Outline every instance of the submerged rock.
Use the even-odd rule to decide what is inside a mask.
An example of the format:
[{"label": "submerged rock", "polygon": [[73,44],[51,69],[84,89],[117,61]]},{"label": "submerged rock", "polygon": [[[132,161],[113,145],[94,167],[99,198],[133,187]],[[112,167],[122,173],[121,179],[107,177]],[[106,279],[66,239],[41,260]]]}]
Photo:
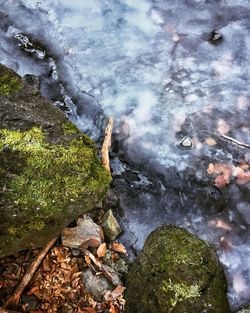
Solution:
[{"label": "submerged rock", "polygon": [[205,242],[181,228],[169,225],[161,227],[155,231],[148,237],[143,250],[139,255],[130,270],[127,279],[127,291],[125,295],[127,303],[126,312],[131,313],[153,313],[157,312],[166,313],[170,312],[177,313],[230,313],[228,302],[226,297],[227,285],[222,267],[213,249]]},{"label": "submerged rock", "polygon": [[238,313],[250,313],[250,307],[243,309],[237,312]]},{"label": "submerged rock", "polygon": [[[64,114],[34,90],[14,72],[0,64],[0,179],[0,203],[1,219],[0,242],[0,256],[8,255],[27,248],[42,246],[54,237],[59,235],[62,230],[79,215],[93,208],[104,197],[112,177],[102,166],[96,154],[96,148],[94,142],[79,130],[66,118]],[[28,83],[36,82],[32,77]]]},{"label": "submerged rock", "polygon": [[212,31],[209,36],[208,40],[210,43],[215,45],[222,42],[223,41],[223,37],[220,33],[216,31]]},{"label": "submerged rock", "polygon": [[184,137],[180,142],[179,145],[184,148],[191,148],[192,146],[192,139],[189,137],[188,136]]}]

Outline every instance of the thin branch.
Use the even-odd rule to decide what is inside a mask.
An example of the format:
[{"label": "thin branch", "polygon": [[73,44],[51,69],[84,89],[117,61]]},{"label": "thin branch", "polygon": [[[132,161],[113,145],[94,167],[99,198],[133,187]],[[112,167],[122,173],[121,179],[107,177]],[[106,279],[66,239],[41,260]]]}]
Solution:
[{"label": "thin branch", "polygon": [[29,283],[40,264],[43,260],[46,255],[51,248],[56,242],[58,238],[54,238],[44,247],[36,257],[36,259],[32,262],[23,278],[16,288],[13,294],[5,303],[1,308],[2,309],[7,309],[8,307],[13,308],[13,309],[18,307],[18,304],[20,300],[21,295],[23,291]]},{"label": "thin branch", "polygon": [[105,131],[105,134],[103,143],[101,151],[102,157],[102,162],[104,167],[110,172],[109,155],[109,149],[111,145],[111,139],[114,122],[114,118],[112,117],[110,117],[107,124]]},{"label": "thin branch", "polygon": [[220,135],[221,137],[232,142],[237,145],[240,146],[247,148],[249,148],[250,150],[250,144],[246,144],[239,141],[231,137],[224,135]]},{"label": "thin branch", "polygon": [[[106,266],[101,263],[89,250],[86,250],[85,253],[85,255],[89,256],[90,258],[93,262],[103,274],[103,275],[115,285],[117,285],[120,283],[118,282],[117,282],[115,277],[107,270]],[[115,271],[114,273],[117,275],[118,275]]]}]

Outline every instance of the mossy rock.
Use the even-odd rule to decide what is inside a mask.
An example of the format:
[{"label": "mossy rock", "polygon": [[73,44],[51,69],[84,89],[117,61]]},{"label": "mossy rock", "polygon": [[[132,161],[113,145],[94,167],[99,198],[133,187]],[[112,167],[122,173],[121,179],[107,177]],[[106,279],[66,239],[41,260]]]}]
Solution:
[{"label": "mossy rock", "polygon": [[227,285],[222,266],[219,261],[213,248],[205,242],[183,229],[172,225],[165,225],[150,234],[144,246],[143,250],[132,265],[127,278],[127,288],[125,296],[127,313],[153,313],[157,312],[164,313],[229,313],[230,311],[226,295]]},{"label": "mossy rock", "polygon": [[19,91],[23,88],[23,84],[20,76],[15,73],[15,72],[0,64],[0,95],[8,95],[11,93],[15,93]]},{"label": "mossy rock", "polygon": [[[9,255],[21,250],[33,247],[41,247],[54,237],[59,235],[62,229],[80,215],[90,210],[97,205],[107,192],[111,177],[109,173],[104,169],[96,154],[96,147],[93,141],[79,130],[66,118],[64,114],[39,94],[34,93],[17,74],[1,65],[0,70],[1,75],[11,72],[13,79],[17,79],[23,85],[20,90],[9,88],[9,93],[0,93],[0,203],[1,219],[0,242],[0,256]],[[4,90],[8,90],[7,86]]]}]

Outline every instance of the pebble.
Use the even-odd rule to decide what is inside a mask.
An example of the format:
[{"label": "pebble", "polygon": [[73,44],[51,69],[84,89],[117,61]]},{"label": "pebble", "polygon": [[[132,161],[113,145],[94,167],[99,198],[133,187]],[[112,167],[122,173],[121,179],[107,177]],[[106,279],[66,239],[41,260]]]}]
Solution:
[{"label": "pebble", "polygon": [[192,146],[192,139],[188,136],[184,137],[180,142],[179,145],[185,148],[191,148]]},{"label": "pebble", "polygon": [[122,230],[116,219],[113,214],[112,210],[110,209],[105,213],[103,218],[102,225],[105,237],[108,241],[114,241],[122,231]]},{"label": "pebble", "polygon": [[218,32],[216,31],[212,31],[210,34],[208,41],[213,44],[217,44],[221,42],[223,40],[223,36]]}]

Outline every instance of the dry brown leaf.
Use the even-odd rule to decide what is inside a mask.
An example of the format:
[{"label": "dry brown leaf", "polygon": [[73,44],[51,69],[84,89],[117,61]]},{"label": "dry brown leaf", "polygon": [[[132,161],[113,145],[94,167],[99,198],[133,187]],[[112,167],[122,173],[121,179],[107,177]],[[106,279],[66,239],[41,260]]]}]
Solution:
[{"label": "dry brown leaf", "polygon": [[92,297],[89,293],[87,296],[87,300],[92,307],[93,308],[95,308],[97,304],[97,303]]},{"label": "dry brown leaf", "polygon": [[35,293],[35,292],[39,290],[39,287],[37,286],[35,286],[31,288],[27,294],[27,295],[31,295]]},{"label": "dry brown leaf", "polygon": [[221,163],[214,164],[210,163],[207,170],[208,174],[214,174],[218,176],[215,179],[215,186],[219,188],[221,188],[225,186],[230,183],[230,178],[232,175],[232,166],[227,164]]},{"label": "dry brown leaf", "polygon": [[217,218],[218,219],[212,220],[208,223],[212,225],[213,225],[217,228],[219,228],[229,231],[233,230],[232,229],[231,225],[227,223],[222,220]]},{"label": "dry brown leaf", "polygon": [[244,184],[249,182],[250,180],[250,171],[245,172],[243,168],[238,166],[233,168],[233,175],[238,178],[237,179],[236,182],[239,184]]},{"label": "dry brown leaf", "polygon": [[206,144],[211,145],[209,146],[213,146],[217,144],[217,142],[212,138],[210,137],[205,139]]},{"label": "dry brown leaf", "polygon": [[106,243],[102,243],[98,248],[97,251],[97,255],[99,258],[104,257],[106,253],[107,247]]},{"label": "dry brown leaf", "polygon": [[117,313],[115,307],[112,303],[111,301],[110,306],[109,312],[112,313]]},{"label": "dry brown leaf", "polygon": [[217,176],[215,180],[215,186],[219,188],[225,187],[229,182],[229,181],[228,177],[222,174],[221,174]]},{"label": "dry brown leaf", "polygon": [[111,249],[114,251],[119,252],[117,253],[127,254],[126,248],[121,243],[115,242],[111,244]]},{"label": "dry brown leaf", "polygon": [[79,312],[83,312],[86,313],[84,312],[89,313],[97,313],[95,309],[91,307],[83,307],[82,310],[84,310]]},{"label": "dry brown leaf", "polygon": [[91,264],[91,260],[89,256],[87,255],[85,255],[85,263],[86,261],[87,265],[90,265]]},{"label": "dry brown leaf", "polygon": [[115,301],[118,297],[122,296],[126,288],[126,287],[121,286],[117,286],[111,293],[112,296]]},{"label": "dry brown leaf", "polygon": [[111,251],[111,255],[112,261],[116,262],[116,261],[120,259],[120,257],[115,251]]},{"label": "dry brown leaf", "polygon": [[229,132],[230,128],[230,127],[226,121],[222,119],[219,119],[217,124],[218,126],[217,131],[218,129],[218,133],[222,135],[226,135]]},{"label": "dry brown leaf", "polygon": [[231,251],[233,247],[233,245],[231,241],[223,236],[221,237],[220,238],[220,244],[222,248],[226,251]]},{"label": "dry brown leaf", "polygon": [[240,164],[240,167],[244,170],[248,170],[249,168],[249,164],[247,163],[244,163]]}]

